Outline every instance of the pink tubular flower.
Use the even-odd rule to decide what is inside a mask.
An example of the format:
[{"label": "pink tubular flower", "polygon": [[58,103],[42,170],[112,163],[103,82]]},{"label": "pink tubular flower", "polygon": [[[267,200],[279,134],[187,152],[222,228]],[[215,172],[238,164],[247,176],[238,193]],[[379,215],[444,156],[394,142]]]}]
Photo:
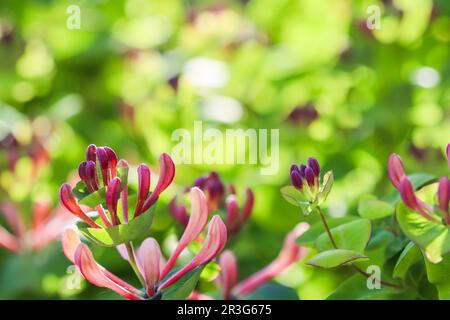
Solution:
[{"label": "pink tubular flower", "polygon": [[[300,246],[296,244],[296,239],[310,227],[307,223],[300,223],[286,236],[283,247],[277,258],[267,266],[236,285],[238,269],[235,257],[232,252],[228,250],[223,252],[219,259],[221,270],[217,281],[223,297],[226,300],[235,298],[237,296],[241,297],[250,294],[262,285],[276,276],[281,274],[290,266],[301,259],[306,255],[308,249]],[[197,292],[193,292],[188,299],[193,300],[209,300],[214,298],[207,295],[201,294]]]},{"label": "pink tubular flower", "polygon": [[238,279],[238,275],[236,258],[231,251],[227,250],[222,253],[219,260],[219,264],[221,268],[221,272],[219,276],[219,281],[222,294],[225,300],[231,300],[231,291],[236,284]]},{"label": "pink tubular flower", "polygon": [[406,177],[404,170],[403,164],[400,158],[397,154],[392,154],[389,158],[388,162],[388,166],[389,178],[391,182],[394,186],[395,188],[399,189],[401,180],[405,177]]},{"label": "pink tubular flower", "polygon": [[[217,209],[220,209],[221,211],[226,213],[224,220],[230,235],[236,235],[252,214],[254,203],[254,192],[249,187],[245,191],[245,201],[241,209],[239,206],[234,185],[230,185],[226,188],[220,179],[219,175],[215,172],[211,172],[206,176],[199,178],[194,182],[193,187],[197,187],[204,191],[206,193],[208,206],[208,212],[212,212]],[[185,207],[182,202],[178,202],[176,197],[172,199],[169,205],[169,211],[175,220],[185,227],[188,219],[188,214]],[[186,189],[188,192],[192,187],[191,187]],[[228,193],[224,190],[228,188]]]},{"label": "pink tubular flower", "polygon": [[448,143],[446,147],[446,155],[448,163],[448,167],[450,168],[450,143]]},{"label": "pink tubular flower", "polygon": [[[152,238],[147,238],[133,254],[139,271],[145,283],[145,293],[137,289],[112,274],[97,263],[87,245],[81,243],[78,235],[73,229],[67,229],[62,240],[63,250],[68,259],[78,266],[81,273],[88,281],[97,286],[108,288],[128,299],[155,299],[164,295],[164,289],[175,283],[192,270],[211,261],[223,250],[227,240],[226,228],[219,216],[214,216],[209,224],[208,230],[203,244],[200,250],[191,261],[172,274],[168,275],[173,268],[178,257],[188,244],[198,237],[206,225],[207,213],[206,199],[202,191],[194,187],[191,191],[192,213],[188,225],[177,247],[167,262],[164,261],[158,242]],[[119,251],[124,259],[129,260],[129,256],[123,246],[118,246]]]},{"label": "pink tubular flower", "polygon": [[20,213],[17,207],[11,203],[4,203],[0,205],[0,212],[4,217],[10,228],[11,232],[0,226],[0,246],[14,253],[20,253],[29,250],[37,251],[46,246],[57,239],[67,225],[73,222],[73,216],[61,210],[52,211],[49,203],[43,202],[38,202],[33,205],[32,210],[33,216],[31,226],[27,227],[23,221]]},{"label": "pink tubular flower", "polygon": [[[400,193],[403,203],[410,209],[418,213],[428,220],[437,222],[437,219],[431,214],[435,211],[433,207],[419,199],[416,194],[413,185],[405,173],[402,162],[399,156],[393,153],[389,158],[388,165],[389,178],[394,186]],[[449,202],[450,196],[450,180],[446,177],[441,177],[439,180],[439,184],[437,193],[438,205],[437,205],[446,225],[450,224]],[[450,144],[448,144],[446,150],[448,158],[450,149]]]},{"label": "pink tubular flower", "polygon": [[[128,173],[129,167],[127,162],[122,159],[118,161],[116,154],[110,147],[97,147],[92,144],[88,146],[86,153],[86,161],[79,164],[78,171],[82,184],[85,188],[83,197],[97,191],[100,197],[104,194],[104,202],[107,208],[107,213],[101,204],[96,205],[95,208],[105,227],[109,227],[123,223],[128,223]],[[145,212],[155,203],[159,196],[171,183],[174,177],[175,169],[172,159],[166,154],[160,155],[160,165],[161,173],[154,191],[150,193],[150,180],[151,172],[147,165],[141,164],[138,168],[138,197],[133,217],[137,217]],[[101,226],[88,216],[86,214],[79,205],[69,184],[62,184],[60,191],[60,199],[61,203],[65,208],[78,217],[86,222],[91,228],[101,228]],[[122,220],[117,214],[117,210],[119,199],[121,202],[123,215]],[[101,177],[97,176],[100,171]]]},{"label": "pink tubular flower", "polygon": [[309,225],[305,223],[300,223],[286,236],[282,250],[274,261],[264,268],[240,283],[235,287],[233,291],[235,294],[240,296],[247,295],[252,292],[264,283],[270,280],[274,277],[280,274],[291,265],[299,260],[306,255],[307,249],[296,244],[296,239],[308,229]]}]

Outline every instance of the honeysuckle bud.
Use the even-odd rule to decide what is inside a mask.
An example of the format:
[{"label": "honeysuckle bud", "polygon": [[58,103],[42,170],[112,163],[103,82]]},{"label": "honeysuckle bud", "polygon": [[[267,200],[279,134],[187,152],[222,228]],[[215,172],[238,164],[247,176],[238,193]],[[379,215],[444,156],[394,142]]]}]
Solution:
[{"label": "honeysuckle bud", "polygon": [[187,225],[189,220],[189,216],[188,216],[186,208],[184,204],[177,204],[176,197],[174,197],[169,203],[168,208],[170,213],[176,221],[177,220],[185,229]]},{"label": "honeysuckle bud", "polygon": [[102,176],[103,184],[106,187],[109,183],[110,179],[108,167],[109,160],[107,152],[104,147],[98,147],[96,151],[97,158],[99,163]]},{"label": "honeysuckle bud", "polygon": [[149,168],[149,167],[144,164],[140,164],[137,170],[138,174],[138,197],[137,204],[135,209],[134,216],[136,216],[140,213],[149,193],[151,180],[151,172]]},{"label": "honeysuckle bud", "polygon": [[208,216],[208,211],[206,198],[203,192],[197,187],[193,187],[190,192],[191,212],[190,218],[186,228],[177,246],[171,255],[164,269],[161,274],[161,278],[164,278],[170,271],[174,265],[178,257],[191,241],[195,240],[200,234],[204,228],[207,222]]},{"label": "honeysuckle bud", "polygon": [[144,240],[140,247],[137,251],[137,261],[142,274],[145,281],[146,287],[146,292],[151,298],[155,293],[155,288],[158,283],[160,276],[160,264],[162,257],[160,247],[158,243],[154,238],[148,238]]},{"label": "honeysuckle bud", "polygon": [[[209,262],[221,252],[225,246],[227,239],[227,230],[225,225],[219,216],[215,215],[210,221],[205,241],[200,250],[194,258],[187,264],[174,274],[162,284],[161,283],[160,289],[164,289],[177,281],[187,273],[199,266],[205,264]],[[165,277],[162,274],[161,277]]]},{"label": "honeysuckle bud", "polygon": [[450,224],[450,214],[449,210],[450,194],[450,180],[446,177],[441,177],[439,181],[438,189],[437,194],[438,202],[438,206],[442,213],[447,224]]},{"label": "honeysuckle bud", "polygon": [[88,160],[90,161],[81,162],[78,169],[79,175],[81,180],[85,183],[87,187],[89,192],[93,192],[99,189],[99,183],[96,168],[95,162]]},{"label": "honeysuckle bud", "polygon": [[298,169],[297,170],[293,169],[295,170],[291,170],[290,174],[292,185],[299,190],[302,190],[303,186],[303,183],[302,178]]},{"label": "honeysuckle bud", "polygon": [[404,170],[403,164],[400,158],[397,154],[392,154],[389,158],[388,163],[388,167],[389,179],[396,189],[399,189],[401,180],[406,176]]},{"label": "honeysuckle bud", "polygon": [[237,202],[236,195],[232,195],[227,196],[226,202],[226,206],[227,214],[226,219],[225,221],[226,225],[230,226],[234,225],[239,218],[238,214],[239,212],[239,207]]},{"label": "honeysuckle bud", "polygon": [[86,157],[87,161],[94,161],[92,162],[96,163],[97,155],[96,156],[97,150],[96,145],[92,144],[88,146],[86,152]]},{"label": "honeysuckle bud", "polygon": [[226,250],[220,255],[219,263],[221,270],[218,280],[219,280],[220,286],[222,293],[224,299],[229,300],[231,297],[230,293],[233,287],[237,284],[238,274],[236,258],[230,250]]},{"label": "honeysuckle bud", "polygon": [[315,186],[315,176],[313,170],[309,167],[307,167],[305,171],[305,178],[307,183],[310,188],[314,188]]},{"label": "honeysuckle bud", "polygon": [[120,195],[121,180],[117,177],[114,177],[109,183],[107,187],[106,195],[105,196],[106,200],[106,204],[111,217],[112,223],[113,225],[117,225],[120,223],[117,214],[117,206]]},{"label": "honeysuckle bud", "polygon": [[318,177],[320,174],[320,167],[318,162],[316,158],[310,157],[308,160],[308,166],[312,169],[314,176]]},{"label": "honeysuckle bud", "polygon": [[164,153],[159,158],[160,169],[160,173],[157,184],[154,190],[150,196],[144,204],[142,210],[138,215],[147,210],[158,198],[161,193],[172,183],[175,173],[175,166],[172,160],[168,154]]},{"label": "honeysuckle bud", "polygon": [[434,218],[430,214],[431,210],[430,206],[425,203],[418,198],[415,193],[412,185],[410,181],[406,176],[400,180],[399,191],[403,201],[407,207],[421,214],[422,216],[431,221]]},{"label": "honeysuckle bud", "polygon": [[128,185],[127,185],[129,166],[126,160],[122,159],[121,158],[118,162],[116,167],[118,172],[122,171],[122,176],[121,174],[122,180],[121,180],[123,187],[123,191],[122,189],[120,197],[121,199],[122,207],[123,221],[128,224]]},{"label": "honeysuckle bud", "polygon": [[59,198],[62,205],[69,211],[83,220],[91,226],[91,227],[95,228],[99,228],[101,227],[97,224],[90,218],[84,213],[77,203],[77,202],[72,192],[71,186],[67,184],[63,184],[60,189],[59,194]]}]

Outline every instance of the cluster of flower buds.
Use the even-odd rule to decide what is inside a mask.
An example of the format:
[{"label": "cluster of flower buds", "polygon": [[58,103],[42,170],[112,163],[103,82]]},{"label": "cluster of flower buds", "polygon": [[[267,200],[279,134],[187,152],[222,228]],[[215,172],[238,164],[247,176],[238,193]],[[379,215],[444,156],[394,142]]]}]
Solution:
[{"label": "cluster of flower buds", "polygon": [[11,233],[0,225],[0,246],[14,253],[20,253],[28,250],[37,251],[56,240],[61,234],[65,227],[74,222],[74,217],[61,209],[52,210],[50,203],[41,201],[33,204],[32,211],[32,224],[28,227],[25,223],[19,210],[13,203],[7,202],[0,205],[0,212],[9,226]]},{"label": "cluster of flower buds", "polygon": [[[198,178],[194,183],[192,187],[187,188],[186,192],[190,190],[193,187],[197,187],[206,192],[208,204],[208,209],[210,213],[216,210],[226,212],[225,217],[225,223],[230,234],[231,235],[238,233],[241,228],[250,217],[253,209],[254,201],[254,195],[252,190],[248,187],[245,191],[246,198],[242,208],[240,208],[237,200],[236,191],[233,185],[225,186],[216,172],[210,172],[207,176]],[[185,204],[177,202],[177,198],[175,196],[169,204],[169,210],[172,215],[181,225],[186,226],[189,217]]]},{"label": "cluster of flower buds", "polygon": [[295,165],[297,164],[292,164],[290,170],[290,174],[292,185],[301,192],[307,195],[311,198],[315,198],[319,192],[320,182],[320,167],[318,161],[314,158],[308,158],[308,165],[301,164],[300,166]]},{"label": "cluster of flower buds", "polygon": [[[78,168],[78,172],[83,185],[87,194],[98,193],[100,197],[104,198],[104,203],[107,210],[103,207],[102,203],[96,204],[95,208],[102,221],[103,226],[109,227],[123,223],[128,223],[129,218],[128,211],[128,188],[127,183],[129,166],[125,160],[118,160],[114,151],[108,147],[97,147],[94,145],[89,145],[86,152],[86,161],[81,162]],[[148,166],[142,164],[137,168],[138,176],[138,180],[137,203],[134,212],[133,219],[147,211],[156,201],[161,193],[170,185],[174,177],[175,171],[175,167],[171,158],[166,154],[162,154],[159,159],[160,167],[160,174],[154,191],[150,193],[151,172]],[[91,228],[100,228],[102,227],[85,213],[80,206],[69,184],[63,184],[60,189],[59,196],[61,203],[65,208],[78,217],[86,222]],[[117,212],[119,198],[122,205],[122,210],[123,218],[119,217]]]},{"label": "cluster of flower buds", "polygon": [[[296,239],[310,227],[307,223],[300,223],[286,236],[283,247],[277,257],[270,264],[241,282],[237,284],[238,276],[238,269],[236,259],[234,255],[231,251],[227,250],[223,252],[219,259],[219,263],[221,271],[217,280],[223,299],[227,300],[245,296],[250,294],[256,290],[262,285],[285,271],[289,267],[304,257],[309,249],[302,247],[296,243]],[[196,300],[213,299],[210,296],[194,292],[190,298]]]},{"label": "cluster of flower buds", "polygon": [[[420,214],[425,218],[431,221],[436,220],[433,215],[435,208],[418,198],[414,190],[414,188],[410,180],[405,173],[403,164],[399,156],[393,153],[389,158],[388,165],[389,178],[394,187],[398,190],[405,205],[412,210]],[[445,223],[450,225],[450,212],[449,208],[450,196],[450,181],[448,177],[441,177],[438,182],[437,199],[437,207],[441,214]],[[447,158],[450,159],[450,144],[448,144],[446,150]],[[448,160],[449,164],[450,169],[450,160]]]},{"label": "cluster of flower buds", "polygon": [[[67,229],[62,240],[63,250],[68,259],[78,267],[83,277],[96,286],[108,288],[128,299],[136,300],[151,299],[164,299],[166,289],[181,279],[189,272],[213,260],[225,247],[227,239],[226,227],[220,217],[216,215],[211,219],[202,247],[192,260],[177,270],[173,271],[176,262],[182,251],[204,231],[208,220],[207,202],[205,196],[199,188],[192,188],[190,192],[191,214],[186,228],[177,246],[166,262],[163,256],[158,242],[152,238],[145,239],[139,248],[133,252],[134,259],[145,284],[144,291],[138,289],[114,275],[96,262],[89,247],[81,242],[77,232],[72,229]],[[129,261],[128,251],[121,245],[117,248],[124,259]]]}]

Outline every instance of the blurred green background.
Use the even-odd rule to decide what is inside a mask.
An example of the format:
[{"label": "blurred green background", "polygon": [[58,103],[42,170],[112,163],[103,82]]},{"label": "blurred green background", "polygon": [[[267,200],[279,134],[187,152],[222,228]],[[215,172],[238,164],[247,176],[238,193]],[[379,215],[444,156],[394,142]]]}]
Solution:
[{"label": "blurred green background", "polygon": [[[0,139],[4,142],[0,151],[0,201],[12,200],[20,205],[24,216],[29,216],[33,201],[48,199],[58,207],[57,192],[60,185],[72,178],[88,144],[108,145],[135,167],[142,162],[156,165],[159,154],[172,151],[171,133],[178,128],[192,129],[195,120],[202,120],[205,128],[274,128],[280,130],[280,166],[276,175],[263,176],[256,165],[178,165],[175,182],[162,197],[163,204],[197,177],[211,170],[218,171],[225,182],[234,183],[241,195],[247,185],[255,191],[256,203],[251,220],[233,245],[240,267],[240,279],[255,272],[274,258],[281,247],[284,235],[303,219],[295,208],[284,201],[279,192],[281,186],[289,183],[289,165],[305,161],[310,156],[317,157],[323,168],[334,171],[336,182],[325,210],[332,216],[354,215],[358,198],[369,193],[383,196],[393,191],[386,176],[387,157],[393,152],[401,154],[409,172],[418,171],[440,175],[448,173],[442,152],[450,136],[450,2],[425,0],[358,1],[342,0],[157,1],[153,0],[34,0],[32,1],[0,1]],[[66,285],[68,261],[63,256],[59,244],[55,243],[39,252],[17,256],[0,249],[0,298],[118,298],[115,294],[83,282],[79,290],[68,290]],[[325,298],[348,275],[318,270],[299,264],[275,280],[296,289],[301,299]],[[113,249],[98,248],[93,252],[101,263],[125,279],[135,281],[127,265]],[[173,232],[175,224],[164,206],[160,204],[154,229],[162,238]],[[15,170],[10,169],[7,138],[11,133],[21,146]],[[370,30],[366,24],[369,5],[377,5],[381,13],[380,29]],[[49,154],[33,179],[33,152],[36,142]],[[72,4],[80,8],[80,29],[70,29],[67,25]]]}]

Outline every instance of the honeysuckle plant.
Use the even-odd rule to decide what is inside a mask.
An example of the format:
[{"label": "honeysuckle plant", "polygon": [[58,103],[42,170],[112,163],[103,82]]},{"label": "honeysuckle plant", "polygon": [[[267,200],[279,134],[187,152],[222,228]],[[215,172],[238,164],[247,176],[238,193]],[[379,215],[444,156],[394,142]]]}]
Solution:
[{"label": "honeysuckle plant", "polygon": [[210,221],[207,232],[200,250],[188,263],[181,267],[175,268],[176,261],[185,248],[203,232],[208,220],[208,211],[205,196],[199,188],[192,188],[190,192],[191,208],[192,213],[186,228],[178,244],[166,262],[156,239],[150,237],[145,239],[137,249],[129,251],[121,245],[118,249],[124,259],[130,262],[143,288],[139,289],[117,277],[96,262],[91,251],[87,245],[81,242],[78,233],[72,229],[67,229],[62,240],[63,249],[67,258],[76,265],[84,278],[96,286],[107,288],[130,300],[157,299],[185,299],[194,288],[203,267],[220,253],[225,246],[227,239],[227,232],[226,227],[220,217],[216,215]]},{"label": "honeysuckle plant", "polygon": [[[365,196],[360,199],[357,209],[359,217],[353,214],[340,218],[327,217],[321,209],[322,202],[318,198],[321,191],[318,165],[314,159],[310,158],[307,166],[292,166],[290,172],[292,186],[282,188],[283,196],[291,203],[302,207],[302,213],[317,211],[320,218],[319,222],[312,224],[311,228],[296,239],[298,244],[312,247],[317,253],[306,264],[319,268],[336,269],[343,267],[349,267],[358,273],[346,279],[329,297],[329,299],[366,299],[392,296],[402,298],[432,299],[437,297],[445,299],[450,298],[450,281],[447,276],[450,271],[450,241],[448,237],[450,217],[449,211],[450,193],[450,180],[446,175],[438,179],[431,175],[420,173],[406,175],[402,161],[398,155],[392,154],[388,161],[388,176],[397,193],[390,195],[383,199],[372,196]],[[370,290],[368,283],[373,280],[372,267],[378,268],[379,290]],[[446,149],[447,160],[450,155],[450,143]],[[293,188],[299,192],[295,194]]]},{"label": "honeysuckle plant", "polygon": [[[231,184],[226,186],[222,181],[217,172],[211,172],[206,176],[199,177],[192,186],[185,189],[185,193],[189,191],[191,187],[197,187],[205,192],[208,200],[208,210],[211,213],[217,210],[221,213],[230,235],[236,235],[251,216],[253,209],[255,199],[253,191],[249,188],[245,188],[245,200],[242,206],[239,205],[235,187]],[[169,204],[169,210],[174,219],[184,226],[186,225],[189,215],[184,204],[182,199],[174,197]]]},{"label": "honeysuckle plant", "polygon": [[[216,215],[212,217],[205,236],[201,236],[208,221],[208,202],[203,192],[197,186],[190,189],[189,197],[191,206],[190,215],[183,234],[178,244],[166,262],[156,239],[149,236],[156,204],[160,194],[171,184],[175,173],[175,165],[167,153],[160,156],[160,174],[154,190],[150,193],[151,179],[151,171],[147,165],[142,164],[137,167],[138,185],[135,194],[128,184],[129,164],[124,160],[119,160],[112,148],[89,145],[86,152],[86,161],[81,162],[78,168],[80,180],[73,189],[67,183],[61,186],[59,195],[62,206],[80,219],[77,224],[77,228],[85,238],[95,245],[117,248],[123,258],[128,261],[141,286],[137,288],[115,276],[96,262],[88,245],[80,241],[78,230],[68,229],[62,239],[63,250],[67,258],[76,265],[84,278],[96,286],[108,288],[128,299],[185,299],[195,287],[203,267],[220,253],[227,241],[227,229],[220,217]],[[179,256],[191,242],[200,238],[202,244],[201,249],[188,263],[181,267],[175,266]],[[139,247],[135,247],[133,243],[138,241],[145,238]]]},{"label": "honeysuckle plant", "polygon": [[[269,264],[252,275],[243,280],[238,283],[238,266],[236,258],[231,250],[227,250],[222,253],[219,259],[220,272],[216,280],[218,288],[218,292],[214,292],[207,294],[195,291],[191,294],[190,299],[195,300],[208,300],[216,298],[228,300],[245,299],[252,298],[256,291],[273,278],[281,274],[288,268],[295,263],[304,258],[308,251],[308,249],[297,244],[295,240],[309,228],[308,223],[300,223],[290,232],[289,232],[285,238],[283,246],[277,257]],[[296,298],[296,294],[292,294],[289,298]],[[288,297],[276,297],[278,298],[288,298]],[[256,293],[255,298],[258,297]]]}]

